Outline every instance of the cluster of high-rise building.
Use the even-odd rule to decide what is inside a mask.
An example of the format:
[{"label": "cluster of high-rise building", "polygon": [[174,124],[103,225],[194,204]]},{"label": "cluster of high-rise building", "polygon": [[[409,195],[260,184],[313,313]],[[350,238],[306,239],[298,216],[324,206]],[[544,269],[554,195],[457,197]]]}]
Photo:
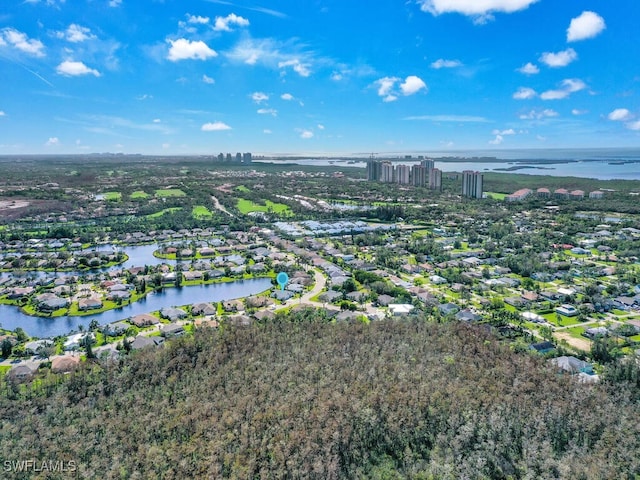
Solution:
[{"label": "cluster of high-rise building", "polygon": [[234,163],[252,163],[252,153],[248,152],[244,153],[237,152],[234,157],[231,153],[219,153],[217,156],[217,161],[221,162]]},{"label": "cluster of high-rise building", "polygon": [[[412,185],[418,187],[427,187],[434,190],[442,190],[442,171],[435,167],[435,162],[431,159],[424,159],[419,162],[421,163],[410,166],[401,164],[395,166],[391,161],[385,160],[369,160],[367,163],[367,179],[370,181],[377,181],[385,183],[392,183]],[[468,170],[463,172],[462,179],[462,196],[470,198],[483,198],[483,173]]]},{"label": "cluster of high-rise building", "polygon": [[411,166],[402,164],[394,165],[391,161],[377,160],[369,160],[367,163],[367,179],[370,181],[379,181],[385,183],[393,183],[411,185],[419,187],[427,187],[431,189],[440,190],[442,185],[442,171],[434,167],[434,161],[430,159],[426,159],[417,164]]}]

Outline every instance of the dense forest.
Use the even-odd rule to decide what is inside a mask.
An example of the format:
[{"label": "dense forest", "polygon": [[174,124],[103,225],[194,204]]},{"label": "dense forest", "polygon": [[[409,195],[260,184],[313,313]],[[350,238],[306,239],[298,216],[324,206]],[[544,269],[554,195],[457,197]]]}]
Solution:
[{"label": "dense forest", "polygon": [[[76,461],[78,478],[114,479],[123,478],[203,479],[207,478],[428,479],[635,479],[640,473],[640,425],[637,418],[638,398],[625,384],[584,385],[554,371],[541,357],[514,353],[485,329],[461,324],[438,324],[417,319],[364,323],[328,323],[299,315],[296,322],[281,316],[266,324],[198,330],[194,335],[173,341],[163,348],[133,353],[116,364],[86,363],[79,372],[25,389],[3,385],[0,401],[0,457],[6,460],[37,459]],[[32,475],[3,471],[3,478],[69,478],[69,473]]]}]

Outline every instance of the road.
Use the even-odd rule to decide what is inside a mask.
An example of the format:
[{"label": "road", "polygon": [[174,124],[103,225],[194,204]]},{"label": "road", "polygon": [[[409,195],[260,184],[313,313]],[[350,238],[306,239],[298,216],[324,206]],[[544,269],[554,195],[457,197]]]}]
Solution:
[{"label": "road", "polygon": [[323,303],[310,300],[315,296],[321,293],[326,286],[327,281],[325,276],[319,270],[313,269],[314,275],[314,287],[299,298],[292,298],[288,300],[282,305],[276,308],[275,312],[295,305],[302,304],[317,307],[325,307]]}]

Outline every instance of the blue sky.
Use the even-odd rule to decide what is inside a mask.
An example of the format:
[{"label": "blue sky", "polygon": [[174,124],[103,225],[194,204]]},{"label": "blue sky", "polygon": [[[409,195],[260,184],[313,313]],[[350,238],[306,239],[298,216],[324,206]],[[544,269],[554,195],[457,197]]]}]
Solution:
[{"label": "blue sky", "polygon": [[640,40],[638,0],[278,0],[193,0],[4,0],[0,16],[0,154],[114,152],[160,154],[205,154],[223,152],[348,154],[370,152],[422,152],[473,149],[604,147],[640,147]]}]

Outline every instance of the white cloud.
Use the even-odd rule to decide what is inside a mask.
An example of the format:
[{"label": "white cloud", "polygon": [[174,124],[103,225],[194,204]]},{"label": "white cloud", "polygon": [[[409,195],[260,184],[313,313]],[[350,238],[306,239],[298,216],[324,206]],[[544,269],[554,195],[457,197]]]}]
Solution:
[{"label": "white cloud", "polygon": [[45,146],[56,146],[60,145],[60,142],[58,138],[56,137],[50,137],[45,144]]},{"label": "white cloud", "polygon": [[519,71],[519,72],[527,75],[531,75],[538,74],[540,70],[539,69],[536,65],[530,62],[527,63],[517,70]]},{"label": "white cloud", "polygon": [[[401,79],[397,77],[384,77],[377,80],[373,84],[377,86],[377,92],[380,97],[383,97],[383,102],[392,102],[397,100],[400,93],[405,96],[412,95],[423,89],[426,89],[427,87],[423,80],[416,76],[409,76],[398,86]],[[399,92],[396,87],[399,86]]]},{"label": "white cloud", "polygon": [[81,26],[77,24],[70,24],[68,28],[64,31],[60,31],[56,32],[56,37],[62,39],[66,40],[73,43],[78,43],[97,38],[94,34],[92,34],[90,29],[86,27]]},{"label": "white cloud", "polygon": [[262,92],[254,92],[251,96],[252,100],[256,103],[259,104],[263,102],[264,101],[268,101],[270,97],[266,94]]},{"label": "white cloud", "polygon": [[617,108],[608,114],[608,119],[614,121],[627,121],[633,118],[633,114],[629,110],[625,108]]},{"label": "white cloud", "polygon": [[136,97],[136,99],[142,101],[146,100],[153,99],[153,95],[149,94],[141,94]]},{"label": "white cloud", "polygon": [[330,75],[331,80],[336,81],[341,81],[344,77],[344,75],[342,73],[335,71]]},{"label": "white cloud", "polygon": [[417,0],[421,10],[436,15],[454,12],[469,16],[480,17],[480,21],[485,21],[492,18],[491,12],[499,12],[510,13],[525,9],[538,0]]},{"label": "white cloud", "polygon": [[196,24],[206,24],[210,21],[209,17],[197,16],[189,14],[186,15],[187,18],[187,22],[189,23]]},{"label": "white cloud", "polygon": [[638,120],[636,121],[627,123],[626,126],[629,129],[635,131],[640,131],[640,120]]},{"label": "white cloud", "polygon": [[326,127],[322,124],[318,124],[317,127],[320,130],[324,130],[325,128]]},{"label": "white cloud", "polygon": [[300,138],[305,139],[309,139],[314,137],[314,135],[312,131],[304,129],[298,129],[299,134]]},{"label": "white cloud", "polygon": [[416,76],[412,75],[413,76],[407,76],[405,80],[400,86],[401,92],[402,90],[403,95],[407,96],[412,95],[423,89],[427,89],[427,86],[423,80]]},{"label": "white cloud", "polygon": [[515,135],[516,133],[514,129],[510,128],[511,129],[501,130],[496,129],[492,131],[493,136],[494,135],[499,135],[503,136],[508,135]]},{"label": "white cloud", "polygon": [[218,121],[212,123],[211,122],[203,124],[201,128],[202,131],[218,131],[231,130],[230,126],[222,122]]},{"label": "white cloud", "polygon": [[168,149],[170,148],[170,144],[168,143],[163,143],[162,146],[163,149]]},{"label": "white cloud", "polygon": [[543,53],[539,60],[543,63],[550,67],[554,68],[563,67],[567,65],[576,60],[578,56],[574,49],[570,48],[559,52],[547,52]]},{"label": "white cloud", "polygon": [[596,13],[591,11],[585,11],[580,15],[572,19],[567,30],[567,41],[572,42],[592,38],[596,36],[603,31],[606,27],[604,19]]},{"label": "white cloud", "polygon": [[172,40],[167,40],[171,45],[167,57],[171,61],[176,61],[188,59],[195,59],[204,60],[219,55],[202,41],[191,41],[181,38],[174,41]]},{"label": "white cloud", "polygon": [[528,120],[535,119],[539,120],[545,118],[558,117],[559,113],[551,109],[545,109],[541,111],[536,110],[532,110],[528,113],[519,115],[519,118],[523,120]]},{"label": "white cloud", "polygon": [[582,90],[588,87],[582,80],[578,79],[566,79],[561,82],[561,89],[549,90],[544,92],[539,96],[543,100],[555,100],[567,98],[571,94]]},{"label": "white cloud", "polygon": [[431,67],[435,69],[448,68],[454,68],[459,67],[463,65],[459,60],[453,60],[439,59],[431,63]]},{"label": "white cloud", "polygon": [[8,44],[25,53],[38,57],[44,57],[44,45],[41,41],[34,39],[29,39],[27,35],[24,33],[12,28],[5,28],[0,31],[0,36],[3,40],[3,45]]},{"label": "white cloud", "polygon": [[230,25],[235,25],[241,27],[245,27],[249,25],[249,21],[245,18],[238,16],[232,13],[225,17],[216,17],[214,26],[214,30],[219,31],[232,31]]},{"label": "white cloud", "polygon": [[6,113],[5,112],[0,110],[0,117],[2,117],[6,116]]},{"label": "white cloud", "polygon": [[210,77],[205,74],[203,74],[202,79],[203,82],[207,84],[214,84],[215,82],[215,80],[214,79]]},{"label": "white cloud", "polygon": [[61,75],[70,76],[95,75],[93,76],[99,77],[101,76],[100,72],[94,69],[87,67],[83,62],[75,61],[65,61],[56,66],[56,72]]},{"label": "white cloud", "polygon": [[277,111],[276,109],[268,108],[261,108],[257,110],[258,115],[259,114],[269,114],[273,116],[277,116]]},{"label": "white cloud", "polygon": [[155,119],[153,119],[152,122],[155,123],[161,123],[161,120],[157,118]]},{"label": "white cloud", "polygon": [[121,5],[122,1],[123,0],[109,0],[108,5],[111,7],[118,7]]},{"label": "white cloud", "polygon": [[525,87],[521,87],[513,94],[513,98],[519,100],[523,100],[530,99],[536,97],[536,91],[531,88]]},{"label": "white cloud", "polygon": [[374,82],[379,85],[378,91],[378,95],[383,97],[389,95],[394,86],[396,82],[400,80],[399,78],[395,77],[384,77]]},{"label": "white cloud", "polygon": [[289,93],[283,93],[280,98],[283,100],[288,101],[290,101],[294,99],[293,95],[292,95]]},{"label": "white cloud", "polygon": [[[246,38],[237,43],[233,48],[224,53],[230,60],[250,65],[262,65],[268,68],[279,70],[290,67],[301,76],[306,77],[310,75],[313,64],[317,61],[313,52],[304,52],[305,46],[301,45],[297,45],[294,41],[282,42],[269,38],[261,39],[256,39]],[[330,65],[331,59],[320,59],[320,61]]]},{"label": "white cloud", "polygon": [[264,129],[263,132],[265,134],[272,134],[273,132],[269,129]]},{"label": "white cloud", "polygon": [[299,59],[290,59],[292,60],[282,61],[278,63],[278,68],[283,68],[291,66],[296,73],[303,77],[308,77],[310,74],[310,65],[301,63]]},{"label": "white cloud", "polygon": [[576,116],[583,115],[587,114],[588,112],[587,110],[573,109],[572,109],[571,113]]},{"label": "white cloud", "polygon": [[504,139],[503,140],[503,136],[498,134],[499,135],[496,135],[495,139],[492,140],[487,143],[494,145],[498,145],[502,143]]}]

